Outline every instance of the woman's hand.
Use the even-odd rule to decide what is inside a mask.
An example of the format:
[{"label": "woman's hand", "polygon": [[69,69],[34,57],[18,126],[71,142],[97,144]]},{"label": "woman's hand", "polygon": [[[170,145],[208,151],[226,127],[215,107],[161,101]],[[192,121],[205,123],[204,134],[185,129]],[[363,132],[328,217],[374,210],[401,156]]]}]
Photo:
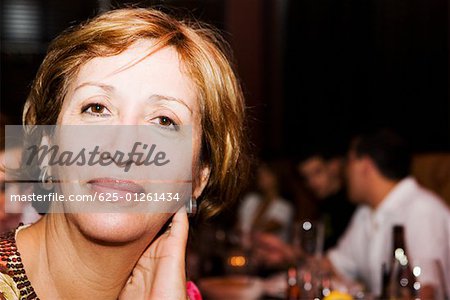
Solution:
[{"label": "woman's hand", "polygon": [[138,261],[128,281],[119,296],[119,300],[158,300],[162,299],[173,300],[187,300],[186,287],[185,264],[185,255],[189,224],[184,206],[177,211],[173,218],[171,228],[164,233],[149,246]]}]

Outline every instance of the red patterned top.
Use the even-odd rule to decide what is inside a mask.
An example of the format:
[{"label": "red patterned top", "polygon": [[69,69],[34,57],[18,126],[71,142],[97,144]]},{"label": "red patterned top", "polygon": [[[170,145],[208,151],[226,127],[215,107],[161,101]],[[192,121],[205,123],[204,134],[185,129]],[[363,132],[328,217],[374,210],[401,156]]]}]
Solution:
[{"label": "red patterned top", "polygon": [[21,258],[16,246],[15,237],[16,230],[1,234],[0,239],[0,299],[13,300],[38,300],[38,298],[26,275]]}]

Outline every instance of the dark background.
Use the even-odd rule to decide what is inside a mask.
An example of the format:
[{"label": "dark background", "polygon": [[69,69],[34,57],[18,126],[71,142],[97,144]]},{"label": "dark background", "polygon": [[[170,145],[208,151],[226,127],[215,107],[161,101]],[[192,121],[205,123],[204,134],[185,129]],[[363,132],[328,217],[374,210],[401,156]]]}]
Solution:
[{"label": "dark background", "polygon": [[408,138],[416,152],[450,152],[450,111],[448,76],[449,59],[448,45],[449,9],[447,0],[239,0],[131,1],[86,0],[78,1],[35,0],[1,0],[1,110],[12,117],[15,124],[20,123],[20,115],[31,82],[44,55],[49,41],[65,28],[109,8],[132,4],[141,6],[160,5],[171,7],[177,14],[189,15],[213,24],[221,29],[234,50],[239,74],[245,90],[249,114],[248,119],[249,131],[256,155],[267,157],[285,157],[297,154],[309,145],[319,143],[342,149],[353,134],[370,129],[384,127],[394,128]]}]

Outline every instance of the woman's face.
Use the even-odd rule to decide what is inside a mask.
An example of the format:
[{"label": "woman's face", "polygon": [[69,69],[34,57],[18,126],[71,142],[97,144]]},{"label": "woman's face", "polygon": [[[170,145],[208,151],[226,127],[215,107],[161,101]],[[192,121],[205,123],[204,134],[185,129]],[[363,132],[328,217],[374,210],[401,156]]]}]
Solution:
[{"label": "woman's face", "polygon": [[[194,170],[198,170],[201,135],[200,116],[197,90],[194,83],[183,70],[178,53],[174,48],[165,47],[149,55],[149,50],[154,43],[150,40],[143,40],[134,44],[118,56],[94,58],[81,67],[77,75],[70,84],[58,120],[58,125],[131,125],[148,126],[166,138],[175,135],[174,127],[187,125],[192,127],[189,146],[193,149],[178,149],[190,155],[189,162]],[[68,216],[84,234],[96,239],[105,241],[124,242],[135,240],[149,232],[157,232],[173,213],[167,211],[163,213],[82,213],[68,214]],[[88,177],[76,186],[75,191],[62,189],[64,194],[75,192],[84,193],[87,189],[105,192],[111,187],[111,192],[122,193],[126,190],[136,191],[136,186],[143,186],[141,182],[135,182],[133,177],[127,179],[122,169],[113,163],[108,168],[111,175],[102,175],[100,181]],[[199,196],[202,184],[194,188],[194,196]],[[174,170],[172,165],[172,171],[185,172],[185,166],[174,166],[179,170]],[[121,180],[128,180],[124,183],[115,181],[119,176]],[[106,138],[99,136],[99,144]],[[73,142],[77,142],[78,137],[73,137]],[[116,169],[121,175],[115,176]],[[88,175],[97,179],[97,175]],[[178,203],[177,208],[184,204]]]},{"label": "woman's face", "polygon": [[271,192],[277,189],[277,180],[276,176],[270,168],[266,166],[263,165],[259,167],[257,175],[258,184],[258,188],[264,192]]}]

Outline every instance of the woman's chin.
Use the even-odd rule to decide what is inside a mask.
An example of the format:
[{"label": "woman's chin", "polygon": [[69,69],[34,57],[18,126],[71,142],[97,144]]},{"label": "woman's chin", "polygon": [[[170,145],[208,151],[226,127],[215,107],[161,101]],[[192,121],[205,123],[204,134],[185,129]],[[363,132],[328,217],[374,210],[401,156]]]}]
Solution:
[{"label": "woman's chin", "polygon": [[152,237],[161,229],[170,216],[169,214],[155,213],[137,214],[139,213],[84,213],[82,214],[72,214],[73,223],[77,226],[81,233],[89,239],[94,240],[100,243],[115,243],[122,244],[131,243],[140,239]]}]

